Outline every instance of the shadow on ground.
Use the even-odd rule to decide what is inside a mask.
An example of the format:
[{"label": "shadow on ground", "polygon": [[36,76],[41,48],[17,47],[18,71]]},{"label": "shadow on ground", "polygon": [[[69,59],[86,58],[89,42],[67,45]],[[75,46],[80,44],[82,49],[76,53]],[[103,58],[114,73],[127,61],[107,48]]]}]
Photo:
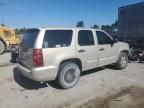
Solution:
[{"label": "shadow on ground", "polygon": [[85,71],[81,73],[81,77],[84,76],[98,72],[99,72],[103,70],[107,68],[104,67],[99,67],[101,68],[90,69],[92,70]]},{"label": "shadow on ground", "polygon": [[[50,81],[42,83],[33,81],[27,78],[22,75],[21,74],[17,68],[16,66],[13,70],[13,74],[15,82],[21,86],[22,87],[29,90],[34,90],[35,88],[35,90],[43,88],[50,86],[57,89],[61,89],[57,83],[56,81]],[[94,72],[99,72],[103,70],[108,68],[111,69],[113,68],[110,66],[105,66],[107,67],[103,67],[90,70],[83,72],[82,71],[81,77],[91,74],[96,73]]]},{"label": "shadow on ground", "polygon": [[102,71],[102,70],[109,69],[114,70],[118,70],[117,67],[116,69],[114,65],[106,65],[108,66],[100,67],[86,71],[82,72],[81,75],[82,76],[83,76],[91,74]]},{"label": "shadow on ground", "polygon": [[48,86],[44,83],[42,84],[38,82],[35,82],[27,78],[22,75],[21,74],[16,67],[15,69],[14,67],[13,72],[15,82],[21,86],[22,87],[26,89],[33,90],[33,89],[37,89],[46,87]]},{"label": "shadow on ground", "polygon": [[8,49],[4,50],[3,54],[8,53],[10,53],[15,50],[14,48],[12,49]]}]

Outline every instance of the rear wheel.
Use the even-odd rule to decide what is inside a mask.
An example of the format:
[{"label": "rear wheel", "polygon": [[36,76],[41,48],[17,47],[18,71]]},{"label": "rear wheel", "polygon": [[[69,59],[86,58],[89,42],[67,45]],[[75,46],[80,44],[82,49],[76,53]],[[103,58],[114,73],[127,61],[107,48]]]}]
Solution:
[{"label": "rear wheel", "polygon": [[0,53],[1,55],[4,51],[4,44],[1,40],[0,42]]},{"label": "rear wheel", "polygon": [[70,88],[74,86],[78,83],[80,76],[80,69],[77,64],[70,62],[66,62],[60,65],[60,67],[58,77],[58,82],[61,87],[65,89],[66,89]]},{"label": "rear wheel", "polygon": [[128,55],[126,53],[122,52],[121,52],[118,60],[116,64],[116,68],[121,69],[125,69],[127,67],[128,59]]}]

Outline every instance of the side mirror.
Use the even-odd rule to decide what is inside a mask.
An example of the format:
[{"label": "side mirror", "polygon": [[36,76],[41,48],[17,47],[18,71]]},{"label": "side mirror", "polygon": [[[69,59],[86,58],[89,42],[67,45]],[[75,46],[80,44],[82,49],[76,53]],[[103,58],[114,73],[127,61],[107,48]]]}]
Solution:
[{"label": "side mirror", "polygon": [[113,39],[114,43],[118,43],[118,39],[116,38]]},{"label": "side mirror", "polygon": [[114,43],[118,43],[118,34],[117,36],[116,34],[112,36],[113,40],[112,41],[113,45]]},{"label": "side mirror", "polygon": [[111,42],[112,46],[114,43],[118,43],[118,39],[114,38],[113,39]]},{"label": "side mirror", "polygon": [[113,43],[118,43],[118,39],[115,35],[115,37],[113,37]]}]

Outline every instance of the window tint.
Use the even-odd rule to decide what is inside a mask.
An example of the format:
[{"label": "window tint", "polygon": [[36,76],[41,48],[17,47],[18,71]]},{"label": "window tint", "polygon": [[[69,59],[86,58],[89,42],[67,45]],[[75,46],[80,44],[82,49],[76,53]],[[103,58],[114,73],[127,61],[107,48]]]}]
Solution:
[{"label": "window tint", "polygon": [[100,31],[96,31],[98,42],[98,44],[110,44],[111,42],[111,40],[109,36],[105,33]]},{"label": "window tint", "polygon": [[94,40],[93,36],[92,31],[86,30],[81,30],[80,32],[79,30],[78,37],[78,44],[82,46],[90,45],[94,45]]},{"label": "window tint", "polygon": [[36,38],[39,32],[39,30],[37,29],[30,29],[26,31],[24,35],[23,39],[20,45],[21,46],[28,48],[33,48],[35,43]]},{"label": "window tint", "polygon": [[45,33],[43,44],[43,48],[56,48],[63,47],[67,47],[71,45],[72,35],[72,30],[47,30]]}]

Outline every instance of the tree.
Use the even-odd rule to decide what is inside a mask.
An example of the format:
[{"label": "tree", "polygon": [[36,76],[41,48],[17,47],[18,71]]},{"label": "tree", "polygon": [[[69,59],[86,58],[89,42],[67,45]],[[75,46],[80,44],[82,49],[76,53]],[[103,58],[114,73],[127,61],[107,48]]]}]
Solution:
[{"label": "tree", "polygon": [[21,29],[16,28],[15,30],[17,35],[18,34],[19,35],[24,34],[24,33],[26,30],[25,26],[24,28],[19,28]]},{"label": "tree", "polygon": [[103,25],[101,26],[102,30],[111,30],[113,28],[109,25]]},{"label": "tree", "polygon": [[77,21],[76,27],[84,27],[84,22],[83,21],[79,21],[78,23]]},{"label": "tree", "polygon": [[111,25],[112,27],[113,28],[118,28],[118,21],[117,20]]},{"label": "tree", "polygon": [[7,26],[3,23],[1,23],[2,28],[3,27],[5,27]]},{"label": "tree", "polygon": [[97,29],[101,28],[96,24],[94,24],[91,28]]}]

